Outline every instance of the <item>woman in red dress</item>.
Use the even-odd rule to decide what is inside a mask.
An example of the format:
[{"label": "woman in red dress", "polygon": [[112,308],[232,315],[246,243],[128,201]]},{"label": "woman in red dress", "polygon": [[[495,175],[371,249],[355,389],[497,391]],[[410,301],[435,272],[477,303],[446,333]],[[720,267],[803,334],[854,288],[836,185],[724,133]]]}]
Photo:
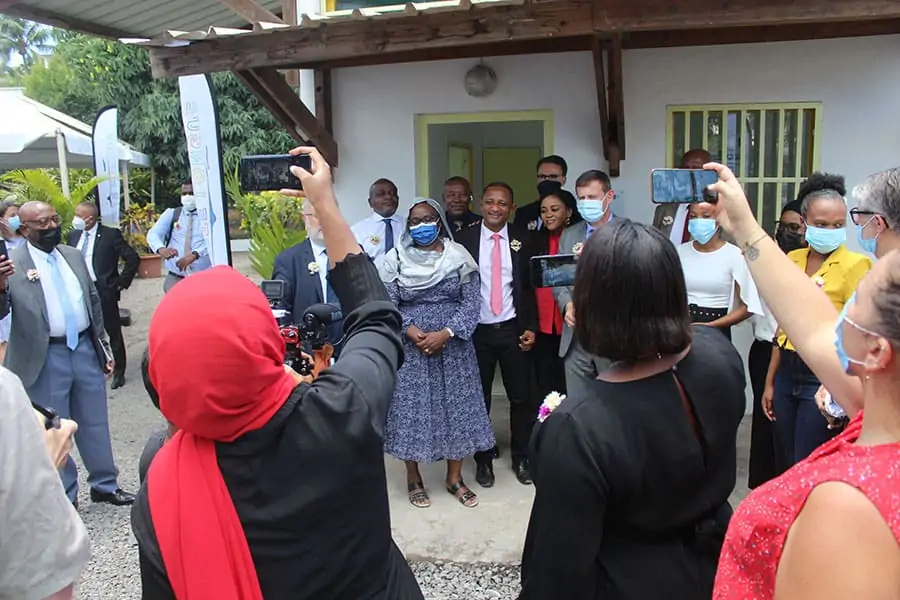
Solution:
[{"label": "woman in red dress", "polygon": [[[719,193],[719,223],[731,232],[744,253],[760,292],[783,329],[794,342],[799,354],[850,415],[859,411],[843,434],[823,445],[782,476],[753,491],[739,507],[731,521],[719,563],[714,592],[714,600],[804,600],[893,599],[900,596],[900,380],[900,252],[896,251],[894,230],[885,229],[874,254],[882,258],[859,285],[856,296],[839,315],[827,297],[782,252],[756,222],[739,182],[726,166],[707,165],[719,171],[720,181],[712,188]],[[874,215],[887,221],[900,210],[900,196],[887,185],[879,196],[887,205]]]}]

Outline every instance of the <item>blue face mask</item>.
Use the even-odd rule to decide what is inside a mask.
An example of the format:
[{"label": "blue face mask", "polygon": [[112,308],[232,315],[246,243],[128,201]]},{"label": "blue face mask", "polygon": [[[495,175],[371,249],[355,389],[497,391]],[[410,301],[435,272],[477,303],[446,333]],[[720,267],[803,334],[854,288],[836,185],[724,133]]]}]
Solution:
[{"label": "blue face mask", "polygon": [[577,209],[582,218],[588,223],[596,223],[603,219],[606,213],[606,209],[604,207],[604,202],[601,200],[589,199],[579,199],[577,202]]},{"label": "blue face mask", "polygon": [[705,244],[711,240],[718,230],[718,226],[715,219],[707,218],[694,218],[689,220],[688,225],[688,229],[693,239],[701,244]]},{"label": "blue face mask", "polygon": [[846,228],[833,229],[829,229],[811,226],[807,226],[806,239],[810,246],[818,253],[827,255],[834,251],[846,242]]},{"label": "blue face mask", "polygon": [[843,370],[849,374],[849,370],[851,361],[844,348],[843,341],[843,324],[845,320],[848,307],[855,299],[855,294],[845,304],[838,318],[835,330],[835,338],[834,343],[836,352]]},{"label": "blue face mask", "polygon": [[8,224],[10,228],[13,232],[17,232],[21,224],[20,217],[17,215],[13,216],[8,219]]},{"label": "blue face mask", "polygon": [[412,238],[415,243],[420,246],[427,246],[431,244],[437,239],[439,232],[439,227],[438,223],[421,223],[421,224],[410,227],[409,231]]},{"label": "blue face mask", "polygon": [[874,216],[864,225],[857,227],[857,239],[862,249],[869,254],[876,255],[877,239],[880,234],[880,232],[874,237],[870,239],[863,238],[863,230],[874,221],[875,217]]}]

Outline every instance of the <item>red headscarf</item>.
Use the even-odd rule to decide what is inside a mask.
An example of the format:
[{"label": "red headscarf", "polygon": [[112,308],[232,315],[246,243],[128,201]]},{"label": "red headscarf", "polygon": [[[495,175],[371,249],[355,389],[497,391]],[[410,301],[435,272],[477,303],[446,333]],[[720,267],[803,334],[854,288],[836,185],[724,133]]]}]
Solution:
[{"label": "red headscarf", "polygon": [[263,600],[260,586],[244,532],[217,463],[214,441],[229,442],[266,424],[287,399],[296,383],[283,369],[285,345],[263,293],[249,280],[230,267],[217,267],[180,281],[163,299],[152,318],[149,331],[150,377],[158,392],[162,414],[180,430],[156,455],[148,474],[150,512],[170,584],[178,600],[213,598],[220,600]]}]

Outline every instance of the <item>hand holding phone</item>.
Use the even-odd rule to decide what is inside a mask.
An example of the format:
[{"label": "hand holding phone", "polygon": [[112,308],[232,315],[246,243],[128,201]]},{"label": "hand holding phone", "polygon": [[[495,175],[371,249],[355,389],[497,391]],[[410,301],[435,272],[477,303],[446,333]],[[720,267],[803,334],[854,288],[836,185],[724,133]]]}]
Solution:
[{"label": "hand holding phone", "polygon": [[651,173],[651,201],[656,204],[685,204],[715,201],[715,194],[708,190],[709,186],[714,184],[719,180],[716,171],[701,169],[653,169]]},{"label": "hand holding phone", "polygon": [[283,189],[298,190],[303,190],[300,179],[291,171],[291,167],[300,167],[308,172],[312,170],[312,162],[310,154],[292,154],[244,156],[240,159],[239,170],[240,188],[244,192],[279,191]]}]

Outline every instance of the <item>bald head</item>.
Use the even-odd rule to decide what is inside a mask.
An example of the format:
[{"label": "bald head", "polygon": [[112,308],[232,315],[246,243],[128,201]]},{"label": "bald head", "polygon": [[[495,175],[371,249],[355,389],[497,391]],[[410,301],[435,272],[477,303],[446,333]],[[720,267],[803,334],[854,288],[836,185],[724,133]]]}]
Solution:
[{"label": "bald head", "polygon": [[20,219],[23,221],[36,220],[40,218],[40,214],[49,210],[54,214],[56,212],[50,204],[38,201],[29,201],[22,205],[19,210]]},{"label": "bald head", "polygon": [[50,253],[61,241],[60,218],[56,211],[50,204],[36,201],[30,201],[22,205],[19,212],[21,223],[20,232],[32,245],[41,250]]},{"label": "bald head", "polygon": [[712,157],[708,151],[704,149],[691,149],[682,156],[680,168],[687,169],[702,169],[703,165],[712,161]]}]

